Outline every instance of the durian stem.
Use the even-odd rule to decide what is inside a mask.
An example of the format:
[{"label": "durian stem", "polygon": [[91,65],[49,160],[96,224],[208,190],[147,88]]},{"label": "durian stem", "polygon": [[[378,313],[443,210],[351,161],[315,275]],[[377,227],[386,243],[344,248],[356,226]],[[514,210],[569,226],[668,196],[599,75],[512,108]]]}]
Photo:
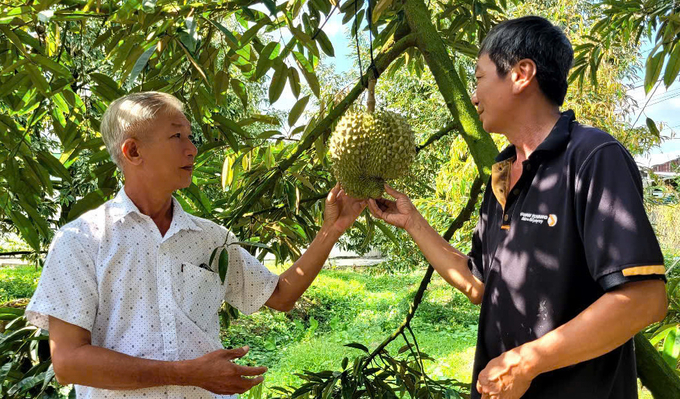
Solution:
[{"label": "durian stem", "polygon": [[367,104],[368,112],[370,113],[374,113],[376,100],[375,102],[375,92],[376,78],[371,75],[369,75],[368,88],[368,95]]}]

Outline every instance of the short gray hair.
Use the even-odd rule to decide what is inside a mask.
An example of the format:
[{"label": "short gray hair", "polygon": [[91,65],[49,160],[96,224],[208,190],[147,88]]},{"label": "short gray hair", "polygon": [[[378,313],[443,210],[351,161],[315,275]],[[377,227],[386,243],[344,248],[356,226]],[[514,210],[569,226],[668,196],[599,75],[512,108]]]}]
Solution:
[{"label": "short gray hair", "polygon": [[101,136],[114,163],[122,170],[123,155],[121,149],[122,143],[127,139],[135,136],[136,132],[147,127],[156,117],[160,113],[171,111],[183,112],[183,103],[171,94],[160,92],[148,91],[129,94],[112,102],[103,115],[101,122]]}]

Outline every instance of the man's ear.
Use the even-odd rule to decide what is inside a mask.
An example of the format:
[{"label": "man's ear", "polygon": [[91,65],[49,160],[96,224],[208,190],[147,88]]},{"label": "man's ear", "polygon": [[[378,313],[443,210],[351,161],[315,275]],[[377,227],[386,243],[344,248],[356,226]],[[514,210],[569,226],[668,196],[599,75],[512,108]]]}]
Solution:
[{"label": "man's ear", "polygon": [[524,91],[535,80],[537,69],[535,62],[530,59],[522,59],[513,67],[511,71],[513,83],[513,94],[518,94]]},{"label": "man's ear", "polygon": [[121,146],[122,156],[130,163],[137,166],[142,163],[142,158],[139,149],[139,141],[134,138],[127,138]]}]

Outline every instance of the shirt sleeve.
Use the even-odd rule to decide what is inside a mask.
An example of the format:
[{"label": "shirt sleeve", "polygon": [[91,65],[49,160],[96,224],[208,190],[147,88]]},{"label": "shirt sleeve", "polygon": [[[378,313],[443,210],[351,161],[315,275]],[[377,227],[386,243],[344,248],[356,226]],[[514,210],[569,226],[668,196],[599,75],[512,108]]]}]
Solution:
[{"label": "shirt sleeve", "polygon": [[[226,279],[227,287],[225,299],[228,303],[247,315],[255,312],[260,309],[271,296],[278,283],[278,275],[271,272],[253,256],[238,244],[228,245],[229,261],[229,265]],[[232,233],[229,233],[228,243],[238,241]]]},{"label": "shirt sleeve", "polygon": [[[483,251],[482,240],[486,226],[487,214],[486,210],[487,198],[486,199],[487,194],[485,191],[484,199],[480,208],[478,221],[473,233],[472,238],[471,249],[468,255],[468,266],[474,276],[484,283]],[[490,187],[490,183],[488,183],[486,187]]]},{"label": "shirt sleeve", "polygon": [[98,305],[98,293],[94,261],[83,245],[82,240],[86,239],[77,226],[66,225],[56,233],[50,246],[37,288],[26,309],[26,317],[30,323],[45,330],[49,330],[49,315],[92,332]]},{"label": "shirt sleeve", "polygon": [[662,253],[644,207],[640,173],[633,159],[618,141],[603,144],[592,152],[578,171],[575,187],[575,206],[579,233],[583,241],[587,265],[592,276],[606,291],[628,282],[650,279],[665,279],[665,271]]}]

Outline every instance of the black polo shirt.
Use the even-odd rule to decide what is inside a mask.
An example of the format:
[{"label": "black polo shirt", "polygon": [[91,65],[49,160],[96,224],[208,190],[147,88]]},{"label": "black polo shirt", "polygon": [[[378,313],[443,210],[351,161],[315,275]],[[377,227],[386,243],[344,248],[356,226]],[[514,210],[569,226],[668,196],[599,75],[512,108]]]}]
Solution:
[{"label": "black polo shirt", "polygon": [[[647,279],[664,279],[663,255],[644,209],[640,174],[631,156],[619,142],[605,132],[576,122],[572,110],[563,113],[549,135],[523,164],[522,176],[513,188],[509,187],[510,168],[516,154],[514,146],[509,146],[498,157],[485,193],[473,239],[469,265],[474,275],[484,282],[485,288],[481,309],[473,375],[472,398],[481,397],[475,388],[477,377],[490,360],[511,349],[538,338],[571,320],[608,291],[626,282]],[[572,366],[539,375],[522,398],[579,399],[622,399],[637,398],[636,370],[633,345],[631,341],[603,356]]]}]

